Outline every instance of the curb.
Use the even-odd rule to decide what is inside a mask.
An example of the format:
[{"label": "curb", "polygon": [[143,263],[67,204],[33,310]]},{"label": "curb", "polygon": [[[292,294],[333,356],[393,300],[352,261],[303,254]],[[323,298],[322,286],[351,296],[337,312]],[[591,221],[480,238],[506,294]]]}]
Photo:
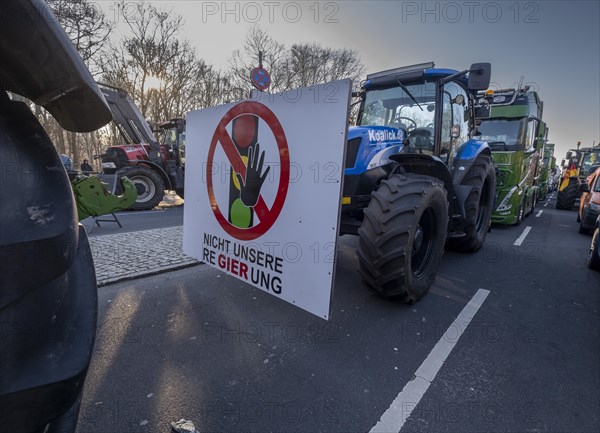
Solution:
[{"label": "curb", "polygon": [[170,266],[166,266],[159,269],[146,272],[142,272],[134,274],[126,275],[97,281],[97,287],[101,287],[110,285],[125,281],[127,281],[157,275],[197,266],[204,264],[203,262],[193,261],[193,262],[174,265]]}]

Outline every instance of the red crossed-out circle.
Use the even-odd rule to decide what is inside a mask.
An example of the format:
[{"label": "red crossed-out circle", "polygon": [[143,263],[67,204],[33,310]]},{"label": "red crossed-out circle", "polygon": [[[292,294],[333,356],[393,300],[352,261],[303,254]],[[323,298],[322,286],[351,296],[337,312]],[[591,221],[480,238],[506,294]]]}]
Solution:
[{"label": "red crossed-out circle", "polygon": [[[238,240],[250,241],[262,236],[270,229],[277,219],[284,205],[288,190],[290,175],[290,164],[288,143],[283,129],[275,114],[267,107],[261,103],[248,101],[237,104],[226,113],[217,126],[210,145],[207,164],[207,187],[211,207],[218,222],[227,233]],[[280,164],[280,178],[276,196],[272,206],[270,210],[261,195],[253,209],[260,222],[251,228],[240,228],[232,225],[220,210],[214,194],[213,181],[213,161],[217,143],[221,144],[227,158],[236,172],[246,179],[246,167],[226,128],[232,120],[241,115],[253,115],[260,118],[267,123],[275,138],[279,152]]]}]

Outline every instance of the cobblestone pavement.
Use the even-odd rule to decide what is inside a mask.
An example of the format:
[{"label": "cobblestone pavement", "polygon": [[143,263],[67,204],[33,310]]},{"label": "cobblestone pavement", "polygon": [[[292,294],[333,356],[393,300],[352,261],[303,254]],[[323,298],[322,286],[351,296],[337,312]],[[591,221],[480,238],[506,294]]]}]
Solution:
[{"label": "cobblestone pavement", "polygon": [[94,260],[98,285],[101,286],[117,282],[122,280],[131,279],[196,265],[200,262],[184,255],[182,250],[183,232],[183,226],[172,227],[92,237],[89,239]]}]

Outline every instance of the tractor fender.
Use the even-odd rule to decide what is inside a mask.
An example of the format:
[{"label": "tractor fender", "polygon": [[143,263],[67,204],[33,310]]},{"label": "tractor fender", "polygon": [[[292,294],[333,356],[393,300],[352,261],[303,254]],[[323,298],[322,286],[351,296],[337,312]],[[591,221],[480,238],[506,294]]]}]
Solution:
[{"label": "tractor fender", "polygon": [[407,172],[422,175],[434,177],[442,181],[448,193],[447,196],[450,202],[455,193],[451,175],[448,168],[440,158],[432,155],[407,153],[399,153],[390,156],[390,159],[394,161]]},{"label": "tractor fender", "polygon": [[491,150],[487,142],[479,140],[471,139],[459,146],[454,157],[452,172],[452,183],[456,195],[457,209],[464,219],[466,214],[465,203],[474,188],[468,185],[463,185],[464,180],[479,156],[484,155],[488,156],[492,158]]},{"label": "tractor fender", "polygon": [[[456,187],[462,184],[462,182],[472,166],[480,155],[485,155],[492,156],[490,147],[487,142],[471,139],[459,146],[454,157],[452,173],[452,182],[456,189]],[[470,186],[469,190],[466,194],[468,195],[470,191]]]},{"label": "tractor fender", "polygon": [[169,177],[163,168],[159,165],[153,162],[145,160],[129,160],[131,166],[144,165],[153,170],[157,172],[161,177],[167,190],[173,190],[172,184]]}]

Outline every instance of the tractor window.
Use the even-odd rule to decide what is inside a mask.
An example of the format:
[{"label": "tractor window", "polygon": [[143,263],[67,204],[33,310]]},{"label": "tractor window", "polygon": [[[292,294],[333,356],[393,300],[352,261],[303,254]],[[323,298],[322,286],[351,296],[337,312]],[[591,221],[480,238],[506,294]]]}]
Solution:
[{"label": "tractor window", "polygon": [[[458,145],[467,141],[469,132],[468,117],[468,105],[467,107],[468,96],[464,89],[458,84],[453,81],[444,85],[442,116],[441,147],[441,156],[448,164],[451,156]],[[455,127],[455,134],[459,135],[455,138],[452,137],[452,128]]]},{"label": "tractor window", "polygon": [[435,109],[435,83],[429,82],[418,84],[404,84],[409,93],[405,92],[400,86],[383,89],[368,90],[365,97],[364,108],[360,116],[358,125],[381,126],[389,126],[404,129],[408,134],[416,128],[433,128]]},{"label": "tractor window", "polygon": [[481,124],[478,129],[481,133],[479,139],[487,142],[493,151],[516,151],[525,149],[524,141],[527,128],[527,118],[518,119],[502,118],[489,118],[487,119],[482,119]]},{"label": "tractor window", "polygon": [[591,174],[590,171],[591,168],[600,164],[600,152],[590,152],[584,156],[583,163],[582,161],[581,171],[583,175],[587,175]]}]

